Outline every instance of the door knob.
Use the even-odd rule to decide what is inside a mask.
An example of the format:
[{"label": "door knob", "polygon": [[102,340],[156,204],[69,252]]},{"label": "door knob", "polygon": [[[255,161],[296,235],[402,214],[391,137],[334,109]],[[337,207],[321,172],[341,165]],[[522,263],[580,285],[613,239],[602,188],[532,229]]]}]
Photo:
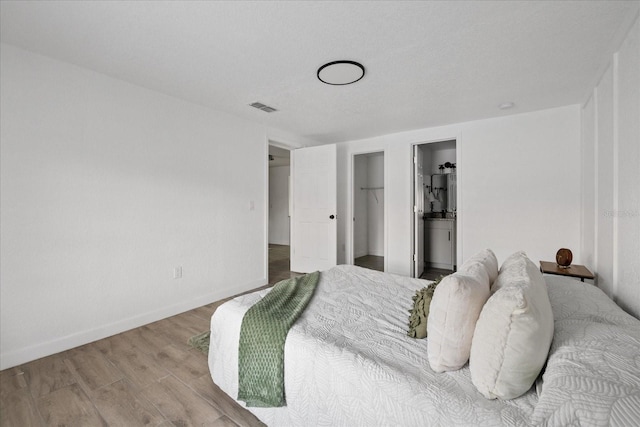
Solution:
[{"label": "door knob", "polygon": [[333,214],[329,216],[330,219],[334,219],[335,217]]}]

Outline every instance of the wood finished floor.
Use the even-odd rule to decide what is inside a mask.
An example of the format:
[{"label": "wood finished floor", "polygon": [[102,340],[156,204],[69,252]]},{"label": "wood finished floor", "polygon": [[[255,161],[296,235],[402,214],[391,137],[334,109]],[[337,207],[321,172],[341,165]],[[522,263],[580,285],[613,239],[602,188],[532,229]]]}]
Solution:
[{"label": "wood finished floor", "polygon": [[[249,426],[265,426],[258,419],[228,396],[213,383],[209,373],[207,356],[185,344],[191,336],[208,329],[212,314],[225,299],[139,328],[0,372],[0,426],[162,426],[210,426],[214,427]],[[269,285],[298,274],[289,271],[289,246],[269,245]]]},{"label": "wood finished floor", "polygon": [[[359,257],[354,260],[354,264],[358,266],[375,270],[380,271],[384,271],[384,257],[371,255],[367,255],[365,256]],[[431,268],[427,268],[420,277],[422,279],[431,280],[431,281],[435,280],[441,276],[445,276],[454,273],[450,270]]]},{"label": "wood finished floor", "polygon": [[455,271],[451,270],[441,269],[431,268],[427,268],[420,277],[422,279],[431,280],[435,280],[441,276],[446,276],[451,274]]},{"label": "wood finished floor", "polygon": [[378,271],[384,271],[384,257],[371,255],[367,255],[365,256],[359,257],[354,260],[354,265]]}]

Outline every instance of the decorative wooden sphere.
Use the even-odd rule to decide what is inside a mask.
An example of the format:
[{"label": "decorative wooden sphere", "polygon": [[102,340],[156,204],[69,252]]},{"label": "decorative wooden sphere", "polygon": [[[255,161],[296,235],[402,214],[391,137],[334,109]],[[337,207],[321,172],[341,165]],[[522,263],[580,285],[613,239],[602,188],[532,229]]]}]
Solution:
[{"label": "decorative wooden sphere", "polygon": [[556,256],[556,261],[559,266],[566,267],[570,266],[570,265],[572,261],[572,253],[570,249],[564,248],[562,248],[557,251]]}]

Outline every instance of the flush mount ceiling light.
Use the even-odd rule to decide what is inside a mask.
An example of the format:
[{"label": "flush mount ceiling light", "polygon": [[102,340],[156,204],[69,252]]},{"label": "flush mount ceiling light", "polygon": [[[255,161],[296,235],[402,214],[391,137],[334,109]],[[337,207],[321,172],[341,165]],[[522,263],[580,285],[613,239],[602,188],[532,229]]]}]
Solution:
[{"label": "flush mount ceiling light", "polygon": [[340,60],[328,63],[320,67],[317,72],[318,79],[324,83],[331,85],[346,85],[354,83],[362,79],[365,73],[365,68],[357,62],[345,60]]}]

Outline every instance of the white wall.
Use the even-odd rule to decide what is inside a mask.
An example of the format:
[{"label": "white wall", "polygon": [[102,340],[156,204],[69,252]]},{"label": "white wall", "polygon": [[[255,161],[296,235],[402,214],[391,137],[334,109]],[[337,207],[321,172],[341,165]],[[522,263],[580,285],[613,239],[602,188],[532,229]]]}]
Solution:
[{"label": "white wall", "polygon": [[580,105],[574,105],[554,109],[394,134],[338,144],[338,187],[347,190],[339,192],[339,250],[339,256],[348,252],[344,238],[351,230],[350,220],[345,221],[350,198],[351,163],[346,160],[355,152],[385,150],[385,185],[387,225],[387,272],[409,275],[411,271],[412,226],[411,195],[411,148],[413,144],[456,139],[457,143],[458,204],[458,259],[460,263],[476,252],[486,247],[492,248],[501,262],[514,251],[525,250],[532,260],[553,260],[558,247],[570,247],[574,253],[575,262],[580,262],[582,254],[580,248]]},{"label": "white wall", "polygon": [[595,142],[596,146],[595,155],[597,165],[596,170],[598,185],[596,189],[596,203],[598,214],[596,218],[596,226],[598,230],[596,242],[596,261],[595,270],[598,274],[598,286],[611,296],[613,292],[613,218],[606,212],[613,212],[614,206],[613,193],[614,163],[613,148],[614,140],[613,105],[613,68],[609,67],[599,84],[595,104],[598,117],[598,123]]},{"label": "white wall", "polygon": [[289,205],[289,186],[290,166],[269,167],[269,244],[290,245],[290,228]]},{"label": "white wall", "polygon": [[[0,327],[1,369],[85,343],[235,294],[266,283],[266,219],[267,135],[264,128],[246,121],[122,82],[82,68],[34,54],[3,44],[1,51],[1,174]],[[183,279],[173,279],[173,268],[183,266]]]},{"label": "white wall", "polygon": [[354,248],[354,258],[358,258],[369,254],[368,215],[367,209],[368,203],[367,203],[369,195],[367,190],[360,189],[368,187],[367,180],[367,170],[368,168],[367,155],[362,154],[354,157],[354,206],[353,224],[354,230],[353,240]]},{"label": "white wall", "polygon": [[590,270],[594,271],[595,267],[595,217],[595,190],[596,174],[595,163],[596,159],[595,152],[595,102],[592,96],[582,109],[582,139],[581,162],[581,172],[582,216],[581,221],[582,227],[581,240],[581,249],[583,256],[583,264],[587,266]]},{"label": "white wall", "polygon": [[590,99],[582,108],[582,126],[583,130],[582,149],[582,211],[583,251],[587,256],[584,263],[596,273],[596,283],[624,309],[635,316],[640,318],[640,167],[640,75],[640,24],[637,16],[635,23],[602,76]]},{"label": "white wall", "polygon": [[367,187],[372,188],[377,188],[382,187],[382,189],[371,190],[367,192],[367,213],[368,254],[375,256],[384,256],[384,178],[384,153],[378,153],[367,156]]},{"label": "white wall", "polygon": [[[441,173],[438,166],[447,162],[456,163],[456,148],[438,148],[437,143],[434,148],[431,149],[432,153],[431,164],[429,165],[429,169],[426,173],[430,175]],[[446,145],[450,145],[448,142]]]},{"label": "white wall", "polygon": [[617,142],[614,183],[616,197],[614,206],[618,214],[616,218],[615,274],[614,279],[618,282],[615,299],[625,310],[640,318],[640,144],[640,18],[637,17],[634,26],[617,54],[617,109],[616,113],[617,135]]}]

